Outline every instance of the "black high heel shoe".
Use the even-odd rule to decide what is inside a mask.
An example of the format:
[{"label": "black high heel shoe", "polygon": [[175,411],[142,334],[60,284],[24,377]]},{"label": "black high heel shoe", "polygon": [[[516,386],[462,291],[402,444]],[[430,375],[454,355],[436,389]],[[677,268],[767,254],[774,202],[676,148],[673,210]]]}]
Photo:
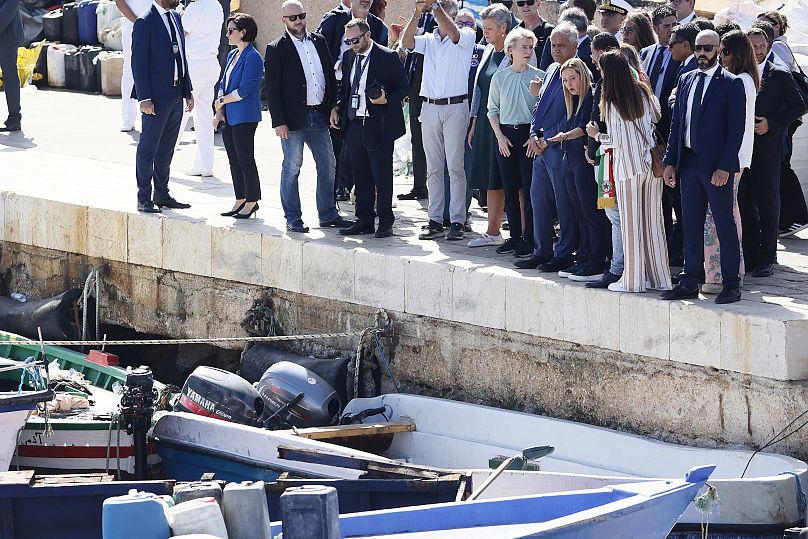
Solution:
[{"label": "black high heel shoe", "polygon": [[220,213],[220,215],[226,217],[235,215],[243,209],[246,204],[246,201],[241,203],[238,207],[230,211],[226,212]]},{"label": "black high heel shoe", "polygon": [[255,215],[259,207],[258,203],[255,203],[255,204],[251,210],[246,214],[238,213],[234,214],[233,217],[237,219],[248,219],[254,215]]}]

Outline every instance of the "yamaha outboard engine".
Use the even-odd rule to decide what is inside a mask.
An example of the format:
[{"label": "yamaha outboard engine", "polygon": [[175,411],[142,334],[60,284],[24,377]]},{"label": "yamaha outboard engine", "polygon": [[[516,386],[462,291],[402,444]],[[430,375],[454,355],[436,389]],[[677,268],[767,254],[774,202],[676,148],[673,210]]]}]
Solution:
[{"label": "yamaha outboard engine", "polygon": [[264,401],[266,409],[265,418],[265,428],[281,428],[292,426],[301,428],[330,425],[334,423],[340,412],[342,406],[336,391],[318,375],[302,366],[291,362],[281,361],[269,367],[256,385],[257,389]]},{"label": "yamaha outboard engine", "polygon": [[201,366],[196,368],[186,381],[175,409],[231,422],[254,426],[259,426],[264,410],[264,402],[256,389],[248,382],[236,374],[224,370],[206,366]]}]

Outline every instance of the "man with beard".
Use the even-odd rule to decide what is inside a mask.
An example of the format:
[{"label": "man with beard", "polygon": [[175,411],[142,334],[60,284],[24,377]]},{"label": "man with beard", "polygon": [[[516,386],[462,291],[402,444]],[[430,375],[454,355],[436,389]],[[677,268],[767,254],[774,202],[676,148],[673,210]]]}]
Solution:
[{"label": "man with beard", "polygon": [[146,213],[160,213],[162,207],[177,209],[191,208],[189,204],[180,203],[169,195],[168,183],[171,163],[183,113],[183,98],[188,112],[193,111],[194,103],[185,50],[184,30],[179,16],[174,10],[179,4],[179,0],[155,0],[150,10],[140,16],[134,23],[132,38],[132,69],[135,83],[132,97],[138,100],[142,118],[142,132],[138,143],[136,156],[137,198],[137,210]]},{"label": "man with beard", "polygon": [[316,164],[317,176],[316,200],[320,227],[348,227],[351,223],[340,217],[335,207],[334,192],[335,157],[328,129],[328,116],[335,100],[337,88],[327,44],[323,36],[307,32],[305,7],[297,0],[287,0],[281,5],[282,19],[286,29],[282,36],[267,46],[265,57],[265,73],[269,110],[276,135],[281,139],[281,146],[284,156],[281,172],[280,194],[288,231],[309,232],[302,219],[298,182],[303,160],[303,146],[308,145]]},{"label": "man with beard", "polygon": [[660,295],[665,300],[697,298],[704,261],[703,231],[708,202],[713,215],[721,247],[721,269],[724,289],[716,298],[716,303],[723,304],[739,301],[741,297],[739,273],[740,261],[740,246],[733,211],[733,183],[728,179],[739,170],[739,154],[744,132],[745,108],[745,92],[743,82],[718,64],[720,38],[716,32],[706,29],[697,35],[694,48],[698,69],[682,76],[678,86],[678,95],[673,109],[671,131],[664,159],[663,181],[671,188],[681,181],[684,248],[684,268],[677,287]]}]

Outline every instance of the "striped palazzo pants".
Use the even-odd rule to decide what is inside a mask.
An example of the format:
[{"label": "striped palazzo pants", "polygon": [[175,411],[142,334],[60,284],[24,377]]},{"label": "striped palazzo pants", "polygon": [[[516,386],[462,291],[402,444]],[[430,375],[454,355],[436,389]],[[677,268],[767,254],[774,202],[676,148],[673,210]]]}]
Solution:
[{"label": "striped palazzo pants", "polygon": [[654,289],[671,289],[671,279],[662,210],[663,181],[654,177],[650,169],[645,172],[627,179],[618,178],[616,182],[616,193],[621,222],[624,259],[624,269],[621,283],[628,292],[644,292],[648,286]]}]

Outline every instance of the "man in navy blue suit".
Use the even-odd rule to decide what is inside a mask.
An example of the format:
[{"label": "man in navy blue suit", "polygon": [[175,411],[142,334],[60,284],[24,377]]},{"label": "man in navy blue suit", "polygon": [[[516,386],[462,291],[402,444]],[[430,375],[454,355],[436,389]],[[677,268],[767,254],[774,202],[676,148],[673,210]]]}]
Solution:
[{"label": "man in navy blue suit", "polygon": [[137,210],[146,213],[159,213],[162,207],[177,209],[190,208],[189,204],[180,203],[169,195],[168,183],[171,163],[183,113],[183,98],[188,112],[192,111],[194,105],[185,52],[184,30],[179,16],[174,10],[181,0],[155,0],[150,10],[135,21],[133,31],[132,54],[132,67],[135,84],[132,97],[138,100],[142,116],[142,131],[138,143],[136,157],[136,172],[138,191]]},{"label": "man in navy blue suit", "polygon": [[21,20],[19,0],[0,0],[0,71],[2,69],[5,86],[6,101],[8,106],[8,116],[4,127],[0,127],[0,131],[21,131],[20,87],[17,69],[17,48],[23,41],[23,28]]},{"label": "man in navy blue suit", "polygon": [[744,133],[745,109],[745,94],[743,82],[717,64],[720,40],[718,34],[707,29],[697,35],[694,48],[698,69],[681,76],[679,81],[667,149],[663,161],[664,168],[663,179],[670,188],[681,182],[684,244],[684,268],[677,286],[672,290],[663,293],[661,297],[666,300],[697,298],[704,261],[704,246],[703,231],[708,202],[712,211],[721,247],[721,268],[724,288],[716,298],[716,303],[723,304],[739,301],[741,297],[739,276],[740,264],[740,245],[733,213],[733,182],[728,180],[740,169],[738,156]]}]

